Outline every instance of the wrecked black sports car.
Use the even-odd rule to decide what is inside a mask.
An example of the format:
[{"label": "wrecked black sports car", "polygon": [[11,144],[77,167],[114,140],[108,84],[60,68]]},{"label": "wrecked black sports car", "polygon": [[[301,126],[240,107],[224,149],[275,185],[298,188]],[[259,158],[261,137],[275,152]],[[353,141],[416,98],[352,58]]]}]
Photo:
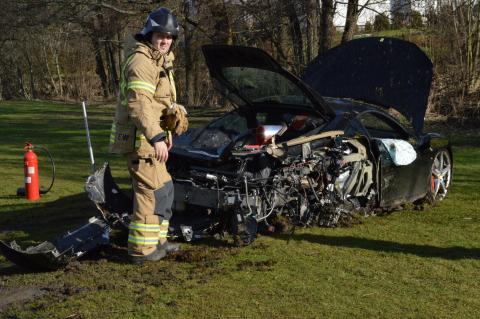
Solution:
[{"label": "wrecked black sports car", "polygon": [[[452,178],[452,154],[448,141],[435,134],[423,134],[422,130],[432,78],[432,63],[415,44],[392,38],[366,38],[348,42],[331,50],[311,62],[301,79],[286,71],[265,52],[257,48],[217,45],[204,46],[203,50],[210,73],[217,88],[236,105],[236,109],[199,129],[191,130],[175,140],[168,166],[175,183],[174,211],[182,226],[182,234],[196,235],[207,226],[233,234],[239,244],[249,244],[255,237],[257,226],[268,225],[271,220],[281,215],[289,217],[295,224],[335,226],[339,220],[356,212],[367,214],[375,209],[389,210],[406,203],[421,201],[437,201],[444,198]],[[391,107],[411,122],[404,125],[386,112]],[[191,223],[200,215],[205,217],[203,227]]]},{"label": "wrecked black sports car", "polygon": [[[422,132],[432,78],[432,62],[415,44],[392,38],[365,38],[348,42],[332,49],[313,60],[300,78],[285,70],[265,52],[256,48],[219,45],[203,46],[203,52],[213,81],[218,90],[235,105],[236,109],[200,128],[190,130],[175,139],[168,163],[175,186],[174,215],[170,223],[169,236],[183,238],[188,241],[216,234],[230,233],[240,246],[254,241],[259,227],[268,227],[276,218],[286,217],[296,225],[336,226],[340,220],[356,214],[366,215],[375,210],[391,210],[406,203],[439,201],[445,197],[452,178],[452,154],[449,142],[438,134]],[[87,180],[86,191],[101,213],[100,219],[96,218],[80,228],[54,240],[23,250],[14,243],[0,243],[0,249],[10,260],[26,266],[36,264],[40,268],[54,269],[108,241],[110,227],[128,227],[131,200],[117,187],[106,164]],[[402,123],[388,113],[392,108],[406,119]]]}]

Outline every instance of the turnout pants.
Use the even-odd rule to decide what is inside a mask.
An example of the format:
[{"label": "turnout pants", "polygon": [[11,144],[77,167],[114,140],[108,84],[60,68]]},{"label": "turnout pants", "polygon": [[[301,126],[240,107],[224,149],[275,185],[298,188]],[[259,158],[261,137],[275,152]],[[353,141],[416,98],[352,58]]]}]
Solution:
[{"label": "turnout pants", "polygon": [[151,254],[157,247],[157,245],[166,242],[169,222],[172,214],[171,208],[173,201],[173,184],[170,176],[166,169],[165,163],[161,163],[154,158],[149,157],[145,158],[140,157],[136,154],[127,156],[127,164],[132,180],[134,195],[133,213],[131,222],[129,227],[128,248],[128,254],[138,256]]}]

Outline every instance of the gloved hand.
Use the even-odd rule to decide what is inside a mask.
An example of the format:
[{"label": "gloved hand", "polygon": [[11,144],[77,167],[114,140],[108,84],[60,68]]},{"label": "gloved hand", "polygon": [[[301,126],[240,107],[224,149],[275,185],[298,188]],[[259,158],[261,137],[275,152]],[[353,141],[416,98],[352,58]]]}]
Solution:
[{"label": "gloved hand", "polygon": [[184,133],[188,129],[188,125],[187,112],[184,106],[179,104],[173,103],[171,107],[167,109],[165,119],[165,125],[168,130],[175,133],[177,135]]}]

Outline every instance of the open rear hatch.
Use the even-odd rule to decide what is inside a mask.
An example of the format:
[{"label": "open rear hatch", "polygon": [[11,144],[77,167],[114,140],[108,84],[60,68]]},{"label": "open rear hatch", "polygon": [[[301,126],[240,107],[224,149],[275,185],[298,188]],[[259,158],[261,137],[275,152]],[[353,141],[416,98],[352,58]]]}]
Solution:
[{"label": "open rear hatch", "polygon": [[304,82],[323,96],[355,99],[378,105],[385,108],[394,108],[411,121],[416,132],[420,133],[422,129],[429,96],[432,78],[432,63],[422,50],[414,44],[400,39],[371,37],[354,40],[347,42],[329,50],[325,54],[320,55],[309,64],[302,78]]}]

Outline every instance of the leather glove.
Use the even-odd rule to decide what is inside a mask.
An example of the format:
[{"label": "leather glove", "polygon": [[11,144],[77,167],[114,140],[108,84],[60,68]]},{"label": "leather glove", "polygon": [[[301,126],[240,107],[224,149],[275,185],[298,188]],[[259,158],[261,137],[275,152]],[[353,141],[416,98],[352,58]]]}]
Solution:
[{"label": "leather glove", "polygon": [[179,104],[173,103],[171,107],[167,110],[165,120],[166,128],[177,135],[181,135],[183,133],[188,129],[188,125],[187,112],[184,106]]}]

